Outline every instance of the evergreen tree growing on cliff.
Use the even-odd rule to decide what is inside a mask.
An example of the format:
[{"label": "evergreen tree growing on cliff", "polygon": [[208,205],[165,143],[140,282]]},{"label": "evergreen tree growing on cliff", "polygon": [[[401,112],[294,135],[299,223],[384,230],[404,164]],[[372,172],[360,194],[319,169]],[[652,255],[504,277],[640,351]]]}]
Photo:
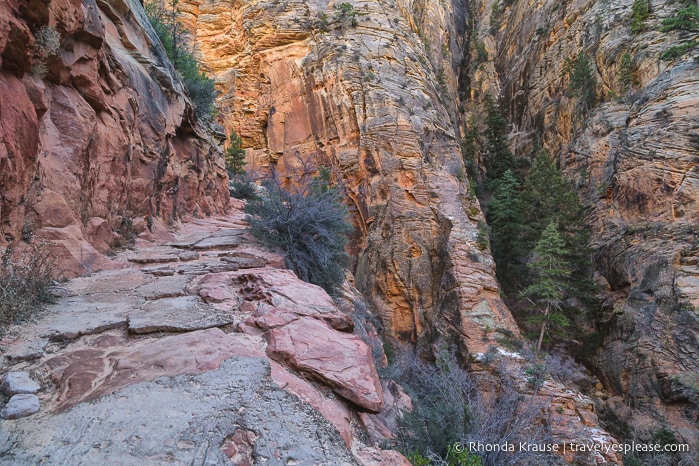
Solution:
[{"label": "evergreen tree growing on cliff", "polygon": [[245,151],[242,147],[242,140],[233,129],[229,138],[229,146],[226,151],[226,166],[230,175],[241,175],[246,172],[243,168],[246,164],[245,155]]},{"label": "evergreen tree growing on cliff", "polygon": [[569,89],[572,95],[580,99],[580,103],[583,113],[586,113],[594,107],[597,101],[596,86],[597,85],[595,76],[593,72],[591,62],[585,53],[581,51],[577,56],[565,59],[564,70],[569,76],[570,80],[569,85]]},{"label": "evergreen tree growing on cliff", "polygon": [[537,243],[533,253],[535,259],[527,265],[535,280],[522,292],[522,296],[531,300],[540,311],[540,315],[530,318],[530,321],[541,322],[541,326],[536,348],[537,355],[540,350],[547,330],[552,326],[560,329],[570,326],[570,320],[562,311],[562,305],[571,275],[571,269],[566,259],[571,253],[566,247],[566,243],[559,233],[555,223],[551,222],[544,229]]},{"label": "evergreen tree growing on cliff", "polygon": [[178,71],[187,94],[191,101],[198,116],[204,119],[209,119],[214,111],[213,103],[216,97],[216,93],[214,80],[207,77],[205,73],[200,70],[200,65],[192,53],[193,46],[180,20],[181,11],[178,6],[180,0],[167,0],[167,4],[155,1],[144,4],[146,14],[153,28],[161,42],[172,65]]},{"label": "evergreen tree growing on cliff", "polygon": [[508,170],[498,182],[494,193],[487,207],[487,216],[491,230],[491,249],[493,257],[497,264],[497,277],[500,283],[509,287],[515,280],[518,274],[516,265],[518,261],[520,248],[519,243],[522,224],[522,209],[518,190],[520,184],[511,170]]},{"label": "evergreen tree growing on cliff", "polygon": [[487,93],[485,96],[485,108],[486,116],[484,121],[486,126],[485,133],[485,157],[486,181],[493,181],[501,178],[507,170],[512,170],[515,166],[514,157],[509,149],[507,141],[507,137],[509,130],[506,120],[503,117],[497,103],[491,94]]},{"label": "evergreen tree growing on cliff", "polygon": [[572,270],[571,288],[580,299],[589,304],[594,303],[595,286],[592,279],[591,251],[589,245],[590,232],[584,225],[585,210],[571,184],[563,175],[545,151],[540,150],[524,183],[520,198],[522,213],[522,221],[520,249],[526,257],[535,247],[544,229],[551,223],[555,223],[558,232],[565,243],[566,259]]}]

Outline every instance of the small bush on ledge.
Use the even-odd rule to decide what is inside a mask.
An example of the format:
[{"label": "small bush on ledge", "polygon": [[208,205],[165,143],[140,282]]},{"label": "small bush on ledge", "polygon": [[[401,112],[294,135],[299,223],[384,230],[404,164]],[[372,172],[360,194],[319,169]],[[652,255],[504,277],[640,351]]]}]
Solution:
[{"label": "small bush on ledge", "polygon": [[320,177],[309,176],[313,171],[306,169],[297,188],[284,188],[276,174],[262,183],[266,193],[248,202],[245,208],[253,235],[266,244],[284,249],[286,265],[295,272],[300,279],[321,286],[332,296],[344,280],[344,269],[349,259],[344,249],[347,242],[347,234],[353,229],[347,220],[348,212],[342,201],[342,197],[339,188],[329,186],[330,177],[329,170],[320,168]]}]

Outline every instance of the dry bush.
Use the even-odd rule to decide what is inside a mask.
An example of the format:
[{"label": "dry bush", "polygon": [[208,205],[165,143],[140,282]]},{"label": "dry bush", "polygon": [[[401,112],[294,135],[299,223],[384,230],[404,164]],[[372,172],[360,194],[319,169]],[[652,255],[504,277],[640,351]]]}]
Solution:
[{"label": "dry bush", "polygon": [[403,352],[388,369],[386,374],[404,387],[413,400],[414,408],[412,412],[404,414],[397,437],[397,448],[406,453],[418,451],[424,457],[446,461],[449,445],[459,443],[468,447],[470,442],[493,445],[507,442],[515,445],[515,452],[500,451],[475,452],[481,459],[482,465],[487,466],[558,464],[561,459],[549,453],[518,450],[518,442],[552,444],[552,439],[543,422],[543,402],[532,396],[519,393],[504,364],[499,367],[499,385],[484,393],[474,377],[461,368],[453,352],[441,349],[434,364],[425,362],[411,353]]},{"label": "dry bush", "polygon": [[13,254],[12,248],[8,247],[2,254],[0,268],[0,330],[9,325],[23,320],[32,315],[42,303],[46,303],[52,300],[49,290],[53,280],[54,272],[54,267],[49,255],[46,245],[42,243],[34,246],[17,255]]}]

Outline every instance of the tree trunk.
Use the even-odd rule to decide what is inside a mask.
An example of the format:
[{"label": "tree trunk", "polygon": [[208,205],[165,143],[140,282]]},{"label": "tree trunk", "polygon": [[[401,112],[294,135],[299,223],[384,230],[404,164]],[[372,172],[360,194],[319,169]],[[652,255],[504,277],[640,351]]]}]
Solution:
[{"label": "tree trunk", "polygon": [[543,321],[539,336],[535,354],[536,356],[540,352],[547,324],[549,312],[549,308],[550,304],[547,304],[545,310],[544,317],[544,321]]}]

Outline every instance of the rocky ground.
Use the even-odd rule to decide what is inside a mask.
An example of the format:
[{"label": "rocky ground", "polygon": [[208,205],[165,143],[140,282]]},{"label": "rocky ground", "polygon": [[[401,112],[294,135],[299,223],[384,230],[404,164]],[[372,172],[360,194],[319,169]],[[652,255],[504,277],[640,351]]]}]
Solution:
[{"label": "rocky ground", "polygon": [[[5,378],[39,384],[27,393],[14,395],[15,403],[37,396],[41,408],[2,412],[7,419],[0,421],[0,459],[11,464],[94,464],[119,460],[119,464],[407,464],[402,455],[370,446],[367,433],[374,437],[390,435],[385,417],[402,398],[396,388],[380,383],[368,344],[353,333],[355,325],[350,315],[340,310],[321,288],[299,281],[292,273],[280,269],[281,257],[257,246],[245,232],[240,210],[234,209],[231,215],[195,220],[182,226],[175,236],[163,233],[138,239],[135,248],[116,255],[113,268],[75,279],[56,288],[59,299],[32,322],[10,330],[3,339],[0,370]],[[4,385],[5,403],[13,391]]]}]

